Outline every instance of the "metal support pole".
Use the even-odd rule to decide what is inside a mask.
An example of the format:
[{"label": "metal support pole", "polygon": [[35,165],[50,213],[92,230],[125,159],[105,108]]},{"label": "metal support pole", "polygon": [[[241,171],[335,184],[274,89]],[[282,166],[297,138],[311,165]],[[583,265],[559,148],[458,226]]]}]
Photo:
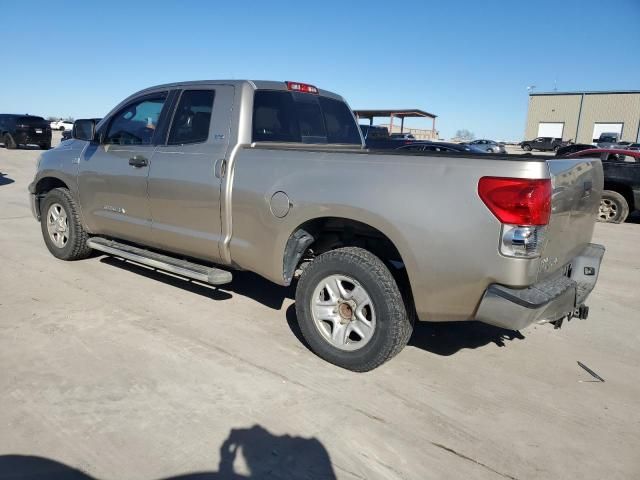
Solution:
[{"label": "metal support pole", "polygon": [[404,117],[401,117],[401,125],[400,129],[401,127],[400,133],[403,133],[404,125]]},{"label": "metal support pole", "polygon": [[389,132],[390,134],[393,133],[393,123],[394,115],[392,114],[390,115]]}]

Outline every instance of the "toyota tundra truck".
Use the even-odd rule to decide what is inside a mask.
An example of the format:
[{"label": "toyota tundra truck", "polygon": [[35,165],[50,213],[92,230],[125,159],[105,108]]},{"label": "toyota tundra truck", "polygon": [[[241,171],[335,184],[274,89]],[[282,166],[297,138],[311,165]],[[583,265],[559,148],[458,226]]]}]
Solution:
[{"label": "toyota tundra truck", "polygon": [[370,371],[398,353],[408,343],[415,320],[434,322],[476,320],[515,331],[535,322],[561,323],[564,319],[587,317],[586,299],[596,284],[604,247],[590,243],[603,188],[603,173],[600,158],[555,158],[532,156],[422,152],[366,151],[355,117],[343,97],[301,82],[236,81],[179,82],[145,89],[127,98],[101,120],[76,120],[72,140],[42,154],[29,189],[33,214],[40,223],[45,245],[60,260],[80,260],[96,251],[214,285],[230,283],[233,270],[248,270],[282,286],[296,283],[295,306],[300,329],[312,350],[324,360],[353,371]]}]

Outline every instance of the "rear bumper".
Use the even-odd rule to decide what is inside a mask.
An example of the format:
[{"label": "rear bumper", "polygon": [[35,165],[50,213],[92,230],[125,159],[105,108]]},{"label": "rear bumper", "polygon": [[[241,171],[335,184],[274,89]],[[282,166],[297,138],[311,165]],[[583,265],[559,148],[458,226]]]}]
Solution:
[{"label": "rear bumper", "polygon": [[14,140],[16,144],[42,144],[51,143],[52,136],[51,131],[44,131],[42,134],[22,132],[16,133]]},{"label": "rear bumper", "polygon": [[516,289],[497,284],[491,284],[486,290],[474,319],[490,324],[504,328],[515,330],[522,329],[534,322],[549,321],[555,321],[574,314],[577,309],[583,305],[587,297],[595,286],[605,249],[602,245],[591,244],[571,261],[569,275],[559,274],[523,289]]}]

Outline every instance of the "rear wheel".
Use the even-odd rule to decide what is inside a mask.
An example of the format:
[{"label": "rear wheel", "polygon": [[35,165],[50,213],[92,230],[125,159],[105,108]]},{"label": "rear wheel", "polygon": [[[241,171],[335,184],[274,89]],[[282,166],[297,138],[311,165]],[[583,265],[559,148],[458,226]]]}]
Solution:
[{"label": "rear wheel", "polygon": [[527,144],[524,144],[522,147],[523,150],[526,151],[531,151],[532,149],[531,145]]},{"label": "rear wheel", "polygon": [[6,133],[3,138],[5,148],[10,149],[15,149],[17,146],[11,135],[8,133]]},{"label": "rear wheel", "polygon": [[299,325],[304,336],[313,351],[322,358],[336,365],[354,371],[362,372],[372,370],[399,353],[409,340],[412,330],[412,324],[396,281],[389,270],[379,258],[366,250],[354,247],[346,247],[327,252],[317,257],[304,271],[296,289],[296,311]]},{"label": "rear wheel", "polygon": [[494,153],[494,150],[492,148],[488,148],[490,149],[487,149],[487,153]]},{"label": "rear wheel", "polygon": [[51,143],[42,143],[44,144],[40,144],[40,148],[44,150],[49,150],[51,147]]},{"label": "rear wheel", "polygon": [[602,222],[613,223],[621,223],[625,221],[629,213],[629,206],[624,196],[617,192],[608,190],[604,190],[600,201],[600,205],[598,215],[598,220]]},{"label": "rear wheel", "polygon": [[87,245],[88,236],[80,221],[78,209],[72,196],[66,188],[57,188],[48,192],[41,205],[41,229],[46,246],[55,257],[64,260],[77,260],[90,256],[91,250]]}]

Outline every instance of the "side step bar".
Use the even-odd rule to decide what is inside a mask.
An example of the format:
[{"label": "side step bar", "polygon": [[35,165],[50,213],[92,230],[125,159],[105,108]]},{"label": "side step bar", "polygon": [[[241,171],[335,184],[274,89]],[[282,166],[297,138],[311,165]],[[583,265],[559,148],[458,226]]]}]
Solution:
[{"label": "side step bar", "polygon": [[187,277],[214,285],[219,285],[231,282],[232,278],[231,272],[198,264],[184,260],[161,254],[133,246],[100,237],[92,237],[87,241],[87,245],[91,248],[108,254],[158,269]]}]

